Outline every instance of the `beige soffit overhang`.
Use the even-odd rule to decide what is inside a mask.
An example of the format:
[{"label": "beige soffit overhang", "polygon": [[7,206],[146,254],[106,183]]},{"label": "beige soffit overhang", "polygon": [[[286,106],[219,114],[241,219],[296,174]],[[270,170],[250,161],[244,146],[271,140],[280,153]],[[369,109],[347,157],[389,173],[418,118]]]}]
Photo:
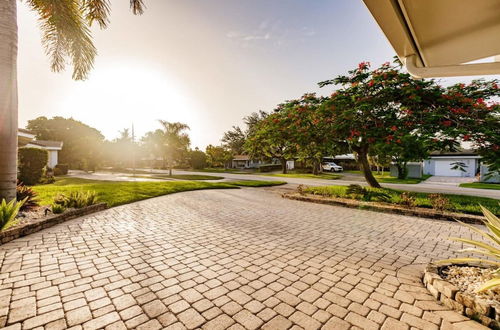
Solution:
[{"label": "beige soffit overhang", "polygon": [[[433,77],[500,74],[500,60],[498,56],[500,52],[500,0],[363,0],[400,58],[406,66],[409,72],[416,77]],[[467,63],[495,56],[497,62],[479,63]]]}]

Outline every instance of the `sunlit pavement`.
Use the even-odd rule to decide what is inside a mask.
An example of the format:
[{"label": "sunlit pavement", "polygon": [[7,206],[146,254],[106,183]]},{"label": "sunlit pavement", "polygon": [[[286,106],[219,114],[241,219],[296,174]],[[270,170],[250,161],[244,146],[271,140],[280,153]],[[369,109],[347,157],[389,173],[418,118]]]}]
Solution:
[{"label": "sunlit pavement", "polygon": [[421,283],[421,269],[430,259],[452,257],[460,244],[446,240],[449,235],[471,237],[469,230],[454,223],[299,202],[281,198],[273,189],[246,188],[238,190],[216,190],[179,193],[122,206],[70,221],[0,246],[0,326],[7,324],[7,329],[126,329],[228,329],[348,329],[410,329],[450,328],[454,322],[460,330],[477,324],[437,303]]}]

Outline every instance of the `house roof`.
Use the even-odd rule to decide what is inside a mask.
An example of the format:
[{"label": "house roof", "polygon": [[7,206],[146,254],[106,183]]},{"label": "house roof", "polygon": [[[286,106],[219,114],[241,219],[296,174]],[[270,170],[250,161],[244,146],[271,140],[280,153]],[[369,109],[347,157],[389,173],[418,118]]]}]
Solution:
[{"label": "house roof", "polygon": [[243,161],[250,160],[250,156],[246,155],[235,155],[233,158],[233,160],[241,160]]},{"label": "house roof", "polygon": [[363,0],[400,58],[412,75],[419,77],[435,77],[471,75],[500,74],[500,62],[473,64],[462,64],[500,55],[500,45],[498,37],[500,33],[500,6],[498,0],[476,0],[472,1],[460,0]]},{"label": "house roof", "polygon": [[451,152],[445,152],[441,151],[431,152],[430,154],[430,158],[448,157],[452,156],[455,157],[460,156],[468,158],[472,157],[473,158],[478,158],[480,157],[475,151],[466,149],[461,149],[463,150],[459,150]]},{"label": "house roof", "polygon": [[21,137],[31,139],[33,139],[37,136],[34,133],[26,129],[20,128],[18,128],[18,137]]},{"label": "house roof", "polygon": [[30,141],[28,145],[33,145],[37,146],[42,147],[45,149],[52,150],[61,150],[63,146],[63,142],[59,141],[38,140],[33,140],[35,141]]}]

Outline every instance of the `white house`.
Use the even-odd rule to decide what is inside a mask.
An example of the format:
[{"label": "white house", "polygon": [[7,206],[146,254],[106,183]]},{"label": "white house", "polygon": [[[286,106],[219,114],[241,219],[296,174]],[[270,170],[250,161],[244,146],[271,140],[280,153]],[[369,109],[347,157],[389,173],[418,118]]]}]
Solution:
[{"label": "white house", "polygon": [[58,153],[61,149],[62,151],[63,143],[64,142],[58,141],[36,140],[36,135],[26,129],[18,128],[18,145],[20,148],[25,147],[38,148],[42,149],[47,150],[48,154],[48,158],[47,167],[54,168],[58,163]]},{"label": "white house", "polygon": [[[464,150],[456,152],[437,152],[431,153],[431,155],[428,159],[424,161],[424,174],[429,174],[435,176],[464,177],[475,177],[479,169],[479,162],[481,157],[472,151],[468,150]],[[451,169],[458,164],[462,165],[463,170],[457,169]]]},{"label": "white house", "polygon": [[263,163],[259,160],[255,160],[250,158],[250,156],[246,155],[235,155],[232,160],[231,165],[232,168],[257,168]]}]

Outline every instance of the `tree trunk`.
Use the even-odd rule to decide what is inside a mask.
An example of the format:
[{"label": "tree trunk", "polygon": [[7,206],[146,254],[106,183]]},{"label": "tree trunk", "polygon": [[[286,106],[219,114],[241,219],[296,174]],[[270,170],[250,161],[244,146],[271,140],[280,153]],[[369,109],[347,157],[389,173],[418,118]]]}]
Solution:
[{"label": "tree trunk", "polygon": [[408,175],[406,166],[406,162],[402,162],[404,163],[397,163],[396,166],[398,170],[398,179],[406,179],[407,175]]},{"label": "tree trunk", "polygon": [[287,162],[285,158],[283,158],[281,159],[282,167],[282,172],[283,174],[287,174],[287,164],[286,164]]},{"label": "tree trunk", "polygon": [[16,197],[17,165],[17,140],[18,118],[17,75],[17,27],[16,0],[1,0],[0,5],[0,108],[0,202],[2,199],[11,200]]},{"label": "tree trunk", "polygon": [[169,176],[172,176],[172,166],[169,166]]},{"label": "tree trunk", "polygon": [[380,184],[377,181],[373,175],[373,174],[370,167],[367,156],[367,148],[360,148],[358,152],[358,162],[360,169],[363,173],[366,180],[369,185],[370,186],[376,188],[381,188]]},{"label": "tree trunk", "polygon": [[318,175],[319,173],[319,167],[320,169],[319,162],[315,159],[313,159],[313,165],[312,167],[313,171],[313,175]]}]

